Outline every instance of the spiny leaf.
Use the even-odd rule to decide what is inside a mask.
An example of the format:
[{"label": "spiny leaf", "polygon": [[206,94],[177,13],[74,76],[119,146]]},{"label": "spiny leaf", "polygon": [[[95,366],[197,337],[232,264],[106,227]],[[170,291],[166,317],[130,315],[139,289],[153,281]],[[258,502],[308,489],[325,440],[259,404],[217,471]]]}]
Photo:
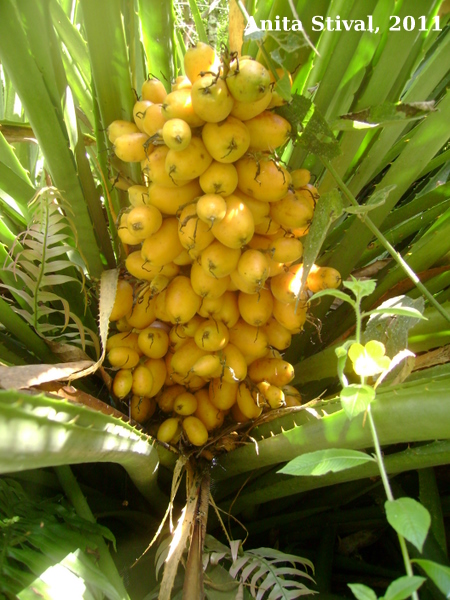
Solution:
[{"label": "spiny leaf", "polygon": [[436,110],[434,100],[427,102],[420,102],[404,103],[400,102],[394,103],[384,103],[380,105],[372,106],[364,110],[343,115],[336,121],[332,125],[332,129],[345,130],[360,129],[383,126],[401,121],[407,121],[419,119]]}]

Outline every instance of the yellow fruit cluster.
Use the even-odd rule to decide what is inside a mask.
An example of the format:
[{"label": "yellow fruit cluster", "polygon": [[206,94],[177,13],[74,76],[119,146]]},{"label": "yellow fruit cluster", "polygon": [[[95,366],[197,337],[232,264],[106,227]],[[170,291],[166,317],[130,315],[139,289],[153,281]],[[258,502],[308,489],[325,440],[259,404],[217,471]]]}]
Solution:
[{"label": "yellow fruit cluster", "polygon": [[[300,403],[298,392],[290,384],[294,376],[293,367],[280,356],[290,344],[292,335],[301,331],[307,317],[308,291],[299,296],[303,248],[301,240],[313,218],[317,190],[309,183],[310,175],[305,168],[290,172],[272,156],[275,150],[288,141],[291,129],[289,122],[269,109],[283,102],[272,90],[271,77],[265,66],[250,58],[218,60],[212,47],[200,43],[185,54],[185,77],[179,78],[168,95],[160,81],[151,79],[144,83],[141,100],[134,106],[134,122],[114,121],[107,131],[119,159],[140,162],[145,182],[128,188],[130,206],[118,220],[118,235],[129,251],[124,265],[132,278],[120,280],[111,317],[119,332],[107,339],[108,363],[117,370],[113,384],[113,394],[122,399],[131,395],[131,414],[138,422],[146,422],[158,408],[165,417],[156,432],[159,441],[175,444],[183,434],[192,445],[204,446],[211,431],[222,426],[226,417],[240,423],[259,417],[262,411]],[[310,291],[339,286],[340,276],[335,270],[314,267],[306,282]]]}]

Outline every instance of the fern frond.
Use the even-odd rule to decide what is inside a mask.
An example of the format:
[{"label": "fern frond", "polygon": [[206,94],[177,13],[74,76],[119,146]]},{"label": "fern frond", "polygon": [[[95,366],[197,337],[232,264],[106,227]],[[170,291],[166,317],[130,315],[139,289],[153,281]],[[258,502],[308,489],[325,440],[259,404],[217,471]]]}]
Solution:
[{"label": "fern frond", "polygon": [[207,540],[211,565],[215,565],[224,559],[232,563],[229,572],[234,579],[248,586],[251,596],[257,600],[293,600],[302,596],[317,593],[298,580],[304,577],[314,583],[314,578],[307,572],[308,568],[314,575],[314,567],[310,560],[295,555],[289,554],[270,548],[262,548],[244,551],[233,561],[231,550],[210,536],[207,536]]},{"label": "fern frond", "polygon": [[64,297],[64,287],[58,288],[66,284],[75,283],[79,285],[87,308],[87,294],[85,288],[85,266],[81,253],[77,247],[77,234],[75,225],[71,218],[72,211],[57,190],[53,188],[44,188],[37,193],[29,205],[32,220],[27,230],[21,234],[10,252],[11,261],[3,267],[13,273],[17,286],[2,286],[19,296],[27,304],[17,311],[35,330],[40,336],[50,340],[64,342],[69,340],[85,349],[87,332],[92,341],[88,343],[98,348],[98,340],[92,331],[86,332],[82,320],[70,309],[70,299]]}]

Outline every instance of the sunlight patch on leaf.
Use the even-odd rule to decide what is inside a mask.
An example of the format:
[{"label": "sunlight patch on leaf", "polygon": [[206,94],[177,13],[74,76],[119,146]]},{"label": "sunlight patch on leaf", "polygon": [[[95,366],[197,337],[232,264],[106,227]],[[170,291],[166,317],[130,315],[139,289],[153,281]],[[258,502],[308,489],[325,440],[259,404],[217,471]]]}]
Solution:
[{"label": "sunlight patch on leaf", "polygon": [[369,455],[359,451],[348,449],[326,449],[304,454],[293,459],[277,472],[282,474],[298,476],[319,476],[331,472],[337,472],[363,464],[369,461],[374,461],[375,459]]}]

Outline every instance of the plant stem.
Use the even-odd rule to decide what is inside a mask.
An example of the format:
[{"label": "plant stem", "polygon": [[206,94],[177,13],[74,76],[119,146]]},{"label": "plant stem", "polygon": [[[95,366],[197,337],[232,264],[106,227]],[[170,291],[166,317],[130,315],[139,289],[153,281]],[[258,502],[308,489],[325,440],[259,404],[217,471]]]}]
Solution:
[{"label": "plant stem", "polygon": [[[434,297],[420,280],[416,274],[402,257],[389,242],[368,216],[364,216],[364,222],[370,230],[412,281],[415,285],[428,300],[449,323],[450,321],[450,315]],[[324,165],[332,175],[344,194],[353,206],[359,206],[358,202],[343,181],[332,165],[330,161],[322,157],[321,159]]]},{"label": "plant stem", "polygon": [[[367,410],[367,414],[371,431],[374,444],[375,452],[378,465],[384,489],[388,500],[390,501],[394,501],[394,497],[392,491],[385,468],[381,448],[371,410],[371,406],[370,403]],[[397,532],[400,547],[404,562],[407,575],[413,577],[413,570],[408,551],[404,537]],[[420,600],[416,591],[412,595],[413,600]]]},{"label": "plant stem", "polygon": [[[79,516],[93,523],[97,522],[69,466],[65,465],[63,466],[55,467],[56,474],[63,489],[65,494],[72,504]],[[96,541],[98,546],[99,560],[99,565],[104,574],[110,581],[124,600],[129,600],[129,597],[115,564],[111,556],[107,545],[103,538],[98,534]]]}]

